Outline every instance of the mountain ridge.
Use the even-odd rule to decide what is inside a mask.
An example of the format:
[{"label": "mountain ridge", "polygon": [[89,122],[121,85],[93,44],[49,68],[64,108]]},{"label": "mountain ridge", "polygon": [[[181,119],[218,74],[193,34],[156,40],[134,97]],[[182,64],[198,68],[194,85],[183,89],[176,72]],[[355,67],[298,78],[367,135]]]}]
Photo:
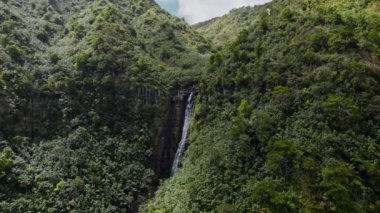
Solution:
[{"label": "mountain ridge", "polygon": [[276,1],[266,6],[272,11],[270,16],[264,7],[255,24],[244,30],[226,46],[217,49],[210,58],[208,76],[200,81],[194,120],[190,136],[190,144],[181,169],[174,177],[166,181],[158,190],[155,197],[146,206],[146,212],[305,212],[375,212],[379,207],[378,177],[380,173],[377,154],[380,149],[379,126],[379,85],[380,78],[378,69],[380,38],[379,14],[380,4],[376,1]]},{"label": "mountain ridge", "polygon": [[217,17],[203,22],[192,25],[198,32],[202,34],[216,46],[220,47],[236,39],[236,38],[241,31],[248,28],[256,23],[259,16],[264,16],[267,12],[266,8],[268,8],[271,3],[269,3],[262,5],[257,5],[253,7],[249,6],[235,9],[232,10],[227,14],[221,17]]},{"label": "mountain ridge", "polygon": [[[153,0],[42,0],[0,0],[0,212],[6,212],[299,212],[376,212],[380,207],[380,166],[378,161],[380,146],[380,87],[380,4],[377,0],[275,1],[262,6],[237,9],[225,16],[192,26],[164,11]],[[189,133],[189,139],[179,171],[170,178],[170,168],[183,131],[186,101],[191,92],[196,95],[194,113]]]}]

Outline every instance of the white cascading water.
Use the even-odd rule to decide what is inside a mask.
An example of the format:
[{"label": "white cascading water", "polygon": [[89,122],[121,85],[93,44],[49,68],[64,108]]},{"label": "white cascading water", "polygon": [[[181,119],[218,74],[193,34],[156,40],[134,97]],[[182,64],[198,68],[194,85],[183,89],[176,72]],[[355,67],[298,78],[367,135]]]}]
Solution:
[{"label": "white cascading water", "polygon": [[185,113],[184,123],[183,126],[181,140],[179,143],[172,166],[171,170],[171,174],[172,176],[176,173],[180,166],[182,157],[185,151],[188,138],[189,129],[190,127],[193,114],[194,100],[194,95],[195,94],[191,93],[188,98]]}]

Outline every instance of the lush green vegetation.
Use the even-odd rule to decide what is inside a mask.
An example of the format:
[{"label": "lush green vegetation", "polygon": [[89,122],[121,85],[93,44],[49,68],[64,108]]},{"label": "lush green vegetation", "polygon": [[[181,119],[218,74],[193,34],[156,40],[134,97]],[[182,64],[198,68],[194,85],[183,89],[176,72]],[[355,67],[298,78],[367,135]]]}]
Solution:
[{"label": "lush green vegetation", "polygon": [[[377,212],[380,206],[380,3],[376,0],[278,0],[263,6],[238,9],[223,17],[191,27],[182,20],[171,16],[160,8],[151,0],[0,0],[0,212],[144,212]],[[153,172],[152,160],[163,130],[170,126],[170,119],[179,120],[175,115],[167,117],[173,104],[169,96],[190,85],[198,85],[197,101],[188,149],[181,169],[174,177],[163,181],[154,194],[159,177]]]},{"label": "lush green vegetation", "polygon": [[257,6],[253,7],[245,7],[231,10],[229,14],[196,24],[193,27],[206,38],[210,41],[215,49],[220,49],[228,43],[236,39],[239,34],[242,30],[246,30],[255,25],[256,25],[261,16],[266,10],[266,6]]},{"label": "lush green vegetation", "polygon": [[380,167],[379,163],[380,139],[379,98],[380,84],[380,2],[367,0],[332,0],[328,1],[277,1],[266,6],[271,9],[271,16],[264,7],[257,11],[259,18],[256,24],[241,33],[233,43],[210,57],[209,77],[200,82],[195,118],[191,134],[191,144],[187,152],[183,169],[174,177],[163,184],[152,201],[146,207],[147,212],[377,212],[380,207]]},{"label": "lush green vegetation", "polygon": [[[21,149],[13,150],[8,147],[3,149],[0,160],[1,180],[0,195],[2,199],[0,203],[0,209],[4,212],[93,212],[98,211],[103,212],[136,211],[138,204],[145,200],[143,194],[150,190],[153,177],[153,172],[146,160],[149,156],[149,140],[145,132],[141,132],[129,140],[122,137],[112,137],[105,134],[91,133],[83,128],[79,128],[66,137],[50,141],[46,141]],[[1,146],[7,145],[4,141]]]},{"label": "lush green vegetation", "polygon": [[195,83],[208,59],[208,42],[183,21],[164,12],[152,1],[110,1],[106,0],[80,1],[73,0],[65,1],[29,1],[9,0],[0,2],[0,190],[0,212],[135,212],[153,188],[153,183],[158,178],[153,172],[151,162],[152,151],[159,126],[163,120],[170,91],[177,85]]}]

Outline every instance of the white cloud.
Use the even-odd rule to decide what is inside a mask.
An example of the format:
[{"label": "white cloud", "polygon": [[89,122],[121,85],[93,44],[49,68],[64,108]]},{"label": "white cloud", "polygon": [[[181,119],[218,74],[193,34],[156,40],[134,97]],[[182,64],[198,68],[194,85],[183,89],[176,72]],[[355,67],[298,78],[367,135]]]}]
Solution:
[{"label": "white cloud", "polygon": [[256,5],[263,4],[271,0],[179,0],[179,8],[178,15],[185,18],[190,24],[192,24],[210,19],[219,16],[221,16],[227,13],[232,9],[244,6],[251,6]]}]

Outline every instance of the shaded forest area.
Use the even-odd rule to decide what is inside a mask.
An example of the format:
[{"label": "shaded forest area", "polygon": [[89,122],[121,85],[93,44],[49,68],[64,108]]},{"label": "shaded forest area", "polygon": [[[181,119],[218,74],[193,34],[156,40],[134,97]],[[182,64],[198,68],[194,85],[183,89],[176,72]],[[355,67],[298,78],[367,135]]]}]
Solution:
[{"label": "shaded forest area", "polygon": [[[0,212],[272,212],[376,212],[380,207],[380,15],[380,3],[376,0],[329,0],[323,1],[279,0],[260,6],[237,9],[225,16],[192,26],[162,10],[151,0],[61,0],[0,0]],[[164,180],[179,140],[185,101],[188,94],[195,87],[197,91],[196,102],[188,146],[181,168],[175,176]]]}]

